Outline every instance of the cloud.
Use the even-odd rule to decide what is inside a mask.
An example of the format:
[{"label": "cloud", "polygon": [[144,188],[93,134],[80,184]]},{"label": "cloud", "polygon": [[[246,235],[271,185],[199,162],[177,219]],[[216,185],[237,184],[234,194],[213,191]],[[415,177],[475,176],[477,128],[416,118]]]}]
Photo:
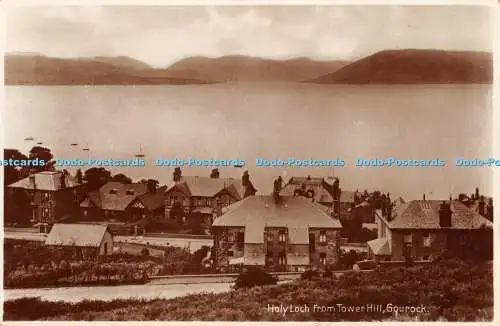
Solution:
[{"label": "cloud", "polygon": [[127,55],[158,66],[164,66],[184,57],[194,55],[217,56],[229,54],[242,54],[277,58],[299,56],[326,59],[352,59],[387,48],[437,48],[457,50],[491,50],[491,16],[487,7],[441,6],[225,6],[215,7],[193,6],[69,6],[47,7],[15,7],[7,14],[7,51],[39,52],[50,56],[71,57],[101,55]]}]

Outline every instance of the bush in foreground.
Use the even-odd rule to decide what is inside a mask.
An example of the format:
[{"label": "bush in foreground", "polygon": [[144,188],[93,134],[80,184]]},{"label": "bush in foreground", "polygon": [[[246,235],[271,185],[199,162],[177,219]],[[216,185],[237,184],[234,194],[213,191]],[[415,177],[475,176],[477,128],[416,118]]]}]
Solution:
[{"label": "bush in foreground", "polygon": [[240,273],[235,282],[234,289],[245,288],[250,288],[255,286],[272,285],[276,285],[278,280],[277,277],[270,274],[260,269],[249,269]]}]

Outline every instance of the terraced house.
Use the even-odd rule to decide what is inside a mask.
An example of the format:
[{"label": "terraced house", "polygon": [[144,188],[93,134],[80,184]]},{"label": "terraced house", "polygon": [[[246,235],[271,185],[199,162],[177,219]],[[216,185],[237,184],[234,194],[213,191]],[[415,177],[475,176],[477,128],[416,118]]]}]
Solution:
[{"label": "terraced house", "polygon": [[297,271],[312,267],[323,269],[336,264],[339,258],[340,234],[341,224],[329,216],[319,204],[313,202],[302,196],[275,196],[265,196],[261,195],[249,197],[228,207],[228,211],[215,221],[212,228],[216,250],[214,259],[217,269],[222,272],[236,270],[244,266],[260,266],[269,270],[284,271]]},{"label": "terraced house", "polygon": [[384,213],[381,209],[376,211],[376,220],[378,231],[378,238],[368,242],[370,256],[376,260],[389,261],[404,261],[408,259],[415,261],[429,261],[446,252],[463,257],[471,257],[488,259],[492,257],[493,243],[492,229],[493,225],[488,219],[471,210],[458,200],[441,201],[437,200],[415,200],[387,209]]}]

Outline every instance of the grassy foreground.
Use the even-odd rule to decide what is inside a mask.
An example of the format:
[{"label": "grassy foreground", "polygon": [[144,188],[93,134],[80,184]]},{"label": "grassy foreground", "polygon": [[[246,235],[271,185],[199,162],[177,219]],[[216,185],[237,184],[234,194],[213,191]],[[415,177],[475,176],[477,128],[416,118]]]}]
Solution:
[{"label": "grassy foreground", "polygon": [[[110,302],[87,301],[75,304],[47,302],[32,298],[9,301],[4,304],[4,320],[164,320],[277,321],[351,321],[396,320],[491,321],[493,317],[493,275],[492,264],[467,263],[456,260],[447,260],[426,265],[407,268],[386,268],[367,273],[348,273],[336,279],[323,278],[296,281],[288,284],[241,289],[221,294],[202,294],[167,300],[142,301],[138,300],[117,300]],[[340,307],[336,304],[342,304],[346,307],[362,307],[369,304],[402,306],[425,307],[425,311],[394,314],[389,311],[315,311],[314,307]],[[309,311],[284,313],[270,311],[267,305],[308,307]]]}]

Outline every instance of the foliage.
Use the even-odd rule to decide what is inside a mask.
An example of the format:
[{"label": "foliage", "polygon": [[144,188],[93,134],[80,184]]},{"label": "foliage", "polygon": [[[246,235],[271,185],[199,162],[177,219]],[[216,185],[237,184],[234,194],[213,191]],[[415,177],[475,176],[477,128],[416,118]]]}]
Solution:
[{"label": "foliage", "polygon": [[[22,299],[5,302],[4,316],[5,320],[31,320],[38,319],[61,320],[176,320],[191,321],[195,320],[214,321],[322,321],[326,322],[345,321],[409,321],[491,321],[493,316],[493,272],[492,265],[488,263],[470,263],[454,259],[408,268],[395,267],[381,268],[371,272],[348,272],[337,278],[316,278],[312,280],[300,280],[290,283],[239,289],[228,293],[214,294],[199,294],[167,300],[152,300],[148,302],[139,300],[115,300],[110,302],[88,301],[74,304],[42,301],[38,299]],[[396,315],[389,312],[348,312],[344,313],[326,312],[313,312],[313,305],[331,306],[339,304],[363,306],[368,304],[424,306],[428,312],[413,315],[409,313]],[[287,314],[270,312],[267,306],[280,304],[307,305],[311,308],[309,312]]]},{"label": "foliage", "polygon": [[181,228],[180,225],[173,220],[161,220],[157,221],[152,221],[146,225],[146,232],[168,232],[175,233],[179,232]]},{"label": "foliage", "polygon": [[96,190],[100,188],[111,179],[111,172],[102,167],[93,167],[91,168],[86,170],[84,174],[84,179],[87,183],[87,190],[90,191]]},{"label": "foliage", "polygon": [[301,279],[304,280],[311,280],[320,276],[319,272],[318,272],[314,270],[307,270],[301,274]]},{"label": "foliage", "polygon": [[126,184],[130,184],[132,183],[132,179],[128,177],[124,174],[122,172],[111,177],[110,181],[120,182],[121,183]]},{"label": "foliage", "polygon": [[252,268],[247,270],[240,273],[237,278],[235,282],[234,289],[246,288],[250,288],[255,286],[272,285],[277,283],[277,277],[270,274],[258,268]]},{"label": "foliage", "polygon": [[149,255],[149,250],[146,248],[142,248],[141,252],[141,256],[146,257],[150,256]]},{"label": "foliage", "polygon": [[215,178],[215,179],[219,178],[220,174],[219,170],[216,168],[214,169],[212,169],[210,176],[210,178]]}]

